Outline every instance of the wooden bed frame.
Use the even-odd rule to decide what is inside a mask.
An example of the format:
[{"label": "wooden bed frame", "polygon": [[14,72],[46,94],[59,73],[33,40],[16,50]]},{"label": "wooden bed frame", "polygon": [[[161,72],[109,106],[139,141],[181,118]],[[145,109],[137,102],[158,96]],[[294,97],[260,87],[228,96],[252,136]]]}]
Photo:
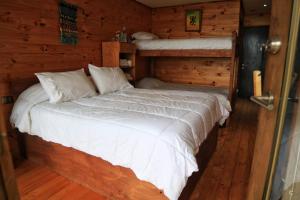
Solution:
[{"label": "wooden bed frame", "polygon": [[[152,200],[167,199],[163,192],[150,183],[138,179],[130,169],[119,166],[114,166],[108,162],[96,157],[87,154],[74,149],[50,142],[45,141],[36,136],[32,136],[28,134],[16,133],[16,130],[10,128],[10,134],[17,134],[18,138],[24,138],[19,140],[21,151],[23,156],[33,161],[47,166],[58,173],[110,199],[121,199]],[[190,196],[206,166],[216,148],[218,131],[217,123],[207,138],[200,147],[197,156],[197,160],[199,171],[194,173],[188,180],[187,184],[182,193],[179,199],[184,200]],[[8,81],[0,82],[0,93],[1,101],[7,103],[1,105],[1,112],[6,116],[4,120],[7,127],[10,127],[8,121],[13,103],[10,100],[12,96],[15,99],[28,85],[32,85],[37,79],[32,79],[29,81],[22,81],[14,84]],[[16,148],[14,145],[12,148]]]},{"label": "wooden bed frame", "polygon": [[[237,61],[238,62],[236,50],[237,46],[237,32],[233,31],[235,32],[232,32],[232,49],[203,50],[204,49],[182,50],[139,50],[137,51],[137,55],[141,57],[149,57],[153,59],[159,57],[194,57],[203,58],[217,58],[230,59],[230,79],[229,88],[228,86],[229,93],[228,98],[231,103],[232,107],[234,107],[235,94],[236,92],[237,87],[238,65]],[[153,60],[152,59],[150,68],[151,68],[151,74],[153,77],[154,71],[154,66],[155,68]]]}]

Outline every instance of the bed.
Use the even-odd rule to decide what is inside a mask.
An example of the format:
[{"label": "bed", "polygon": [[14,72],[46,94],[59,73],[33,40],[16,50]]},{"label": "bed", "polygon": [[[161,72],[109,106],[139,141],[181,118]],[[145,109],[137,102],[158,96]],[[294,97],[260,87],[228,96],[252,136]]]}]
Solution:
[{"label": "bed", "polygon": [[137,82],[136,86],[137,88],[150,89],[172,90],[188,91],[199,92],[207,93],[216,96],[221,104],[225,107],[228,112],[228,113],[232,111],[231,105],[229,100],[228,99],[228,89],[224,88],[219,88],[203,86],[188,84],[183,84],[173,83],[162,81],[158,79],[149,77],[147,77]]},{"label": "bed", "polygon": [[[212,154],[216,143],[216,124],[221,123],[228,115],[227,111],[215,96],[204,93],[185,92],[139,89],[130,89],[110,94],[81,99],[56,105],[50,104],[41,91],[22,95],[15,104],[11,119],[13,124],[22,132],[26,133],[27,152],[29,157],[41,163],[46,164],[59,173],[71,179],[111,198],[122,199],[176,199],[184,197],[187,183],[194,181],[195,176],[189,177],[198,170],[202,171],[205,163],[197,167],[199,163],[209,160],[208,156]],[[200,162],[195,155],[202,155]],[[26,96],[35,101],[30,102]],[[21,110],[23,115],[18,114]]]},{"label": "bed", "polygon": [[[151,76],[166,79],[166,80],[181,83],[190,81],[194,84],[200,83],[206,80],[206,86],[217,87],[226,87],[228,90],[228,97],[232,105],[234,104],[234,99],[237,87],[238,61],[236,51],[237,33],[233,32],[231,36],[223,37],[189,38],[191,39],[165,39],[143,40],[137,40],[134,42],[137,47],[137,56],[150,58],[151,62]],[[185,78],[175,76],[176,66],[178,69],[178,73],[185,76]],[[163,64],[167,65],[167,69],[164,68]],[[211,67],[216,67],[214,72]],[[201,71],[201,65],[205,67]],[[188,66],[187,65],[193,65],[194,67]],[[206,64],[203,60],[207,60]],[[181,73],[186,70],[186,73]],[[184,61],[186,65],[182,64]],[[163,77],[157,77],[159,76],[165,76]]]}]

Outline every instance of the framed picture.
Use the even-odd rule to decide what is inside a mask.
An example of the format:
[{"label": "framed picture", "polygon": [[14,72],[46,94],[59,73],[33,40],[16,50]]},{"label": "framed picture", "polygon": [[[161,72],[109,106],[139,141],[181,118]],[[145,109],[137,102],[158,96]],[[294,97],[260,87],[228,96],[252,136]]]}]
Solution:
[{"label": "framed picture", "polygon": [[200,32],[201,28],[202,16],[202,10],[186,10],[186,31],[189,32]]}]

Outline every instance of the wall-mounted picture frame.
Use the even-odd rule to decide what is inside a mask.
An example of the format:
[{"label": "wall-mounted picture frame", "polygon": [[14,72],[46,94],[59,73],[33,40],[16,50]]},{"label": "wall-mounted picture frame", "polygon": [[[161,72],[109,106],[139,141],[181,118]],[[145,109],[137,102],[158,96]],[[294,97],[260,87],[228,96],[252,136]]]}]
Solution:
[{"label": "wall-mounted picture frame", "polygon": [[202,10],[198,9],[197,10],[193,9],[194,10],[186,10],[186,23],[185,21],[186,27],[186,31],[189,32],[199,32],[201,31],[202,15]]},{"label": "wall-mounted picture frame", "polygon": [[63,44],[67,44],[76,45],[78,42],[78,37],[77,18],[77,6],[66,2],[64,0],[60,0],[59,3],[59,23],[60,35],[60,39]]}]

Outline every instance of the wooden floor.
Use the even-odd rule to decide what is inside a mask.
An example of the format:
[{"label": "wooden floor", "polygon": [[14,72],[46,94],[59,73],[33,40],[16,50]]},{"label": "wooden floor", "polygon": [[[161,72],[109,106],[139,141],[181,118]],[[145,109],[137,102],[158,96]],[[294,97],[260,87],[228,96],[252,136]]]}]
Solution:
[{"label": "wooden floor", "polygon": [[[217,150],[208,165],[208,167],[197,185],[191,198],[193,200],[235,200],[244,199],[247,186],[253,152],[255,137],[257,120],[256,116],[257,112],[257,107],[249,101],[238,99],[235,112],[232,116],[231,120],[227,127],[220,130]],[[22,199],[35,200],[35,199],[42,200],[47,199],[56,200],[60,199],[73,200],[79,199],[98,200],[106,199],[97,194],[53,172],[46,167],[37,165],[29,161],[25,161],[16,170],[18,184]]]}]

